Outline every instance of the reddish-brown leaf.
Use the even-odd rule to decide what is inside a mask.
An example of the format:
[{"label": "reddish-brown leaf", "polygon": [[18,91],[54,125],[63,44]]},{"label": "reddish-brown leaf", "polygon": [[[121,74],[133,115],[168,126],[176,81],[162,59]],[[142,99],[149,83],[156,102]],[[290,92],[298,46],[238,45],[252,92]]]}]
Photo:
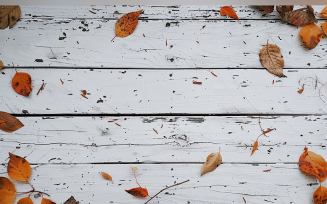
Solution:
[{"label": "reddish-brown leaf", "polygon": [[124,15],[116,22],[115,27],[115,32],[116,36],[120,37],[124,37],[128,36],[133,33],[138,23],[138,18],[142,10],[140,10],[136,12],[132,12]]},{"label": "reddish-brown leaf", "polygon": [[112,182],[113,184],[112,177],[110,175],[104,172],[101,172],[102,177],[106,180],[108,180]]},{"label": "reddish-brown leaf", "polygon": [[294,7],[293,5],[287,5],[285,6],[276,6],[276,9],[280,15],[282,20],[285,21],[286,21],[286,15],[285,17],[286,12],[292,11]]},{"label": "reddish-brown leaf", "polygon": [[126,192],[136,197],[143,198],[141,197],[146,197],[148,196],[148,192],[146,188],[136,187],[138,188],[134,188],[129,190],[125,190]]},{"label": "reddish-brown leaf", "polygon": [[26,198],[21,198],[18,202],[17,204],[33,204],[33,202],[30,197],[24,197]]},{"label": "reddish-brown leaf", "polygon": [[15,91],[19,94],[25,96],[29,96],[32,90],[31,85],[31,76],[27,73],[21,72],[17,72],[16,70],[16,73],[13,78],[12,81],[12,86]]},{"label": "reddish-brown leaf", "polygon": [[221,6],[220,12],[221,16],[225,16],[226,15],[232,18],[239,20],[239,19],[234,9],[230,6],[223,6],[222,8]]},{"label": "reddish-brown leaf", "polygon": [[264,6],[259,6],[267,13],[272,13],[274,10],[274,5],[268,5]]},{"label": "reddish-brown leaf", "polygon": [[303,26],[308,25],[308,24],[317,22],[317,20],[315,17],[314,12],[312,7],[308,5],[307,8],[303,8],[287,12],[285,14],[287,22],[294,25],[299,26]]},{"label": "reddish-brown leaf", "polygon": [[24,126],[17,118],[13,116],[8,113],[0,111],[0,129],[6,132],[10,132],[9,133],[19,129]]},{"label": "reddish-brown leaf", "polygon": [[327,163],[323,157],[322,156],[310,151],[307,151],[307,147],[304,152],[301,155],[299,159],[299,166],[301,170],[312,175],[316,176],[319,180],[321,182],[325,181],[325,180],[327,177]]},{"label": "reddish-brown leaf", "polygon": [[322,33],[318,26],[316,24],[312,23],[308,25],[307,25],[302,28],[300,32],[300,36],[301,36],[303,41],[310,50],[316,47],[320,41],[322,37]]},{"label": "reddish-brown leaf", "polygon": [[325,7],[324,8],[321,12],[320,14],[325,17],[327,17],[327,6]]},{"label": "reddish-brown leaf", "polygon": [[23,181],[27,182],[28,181],[31,174],[31,168],[29,162],[23,158],[13,154],[9,153],[10,157],[10,160],[9,160],[7,169],[8,175],[10,178],[18,181]]},{"label": "reddish-brown leaf", "polygon": [[253,146],[252,152],[251,155],[255,152],[258,147],[258,141],[256,141]]},{"label": "reddish-brown leaf", "polygon": [[42,198],[41,204],[57,204],[49,199],[43,198]]},{"label": "reddish-brown leaf", "polygon": [[74,197],[72,196],[63,204],[79,204],[79,201],[76,201]]},{"label": "reddish-brown leaf", "polygon": [[327,202],[327,188],[323,186],[320,186],[315,192],[313,195],[313,197],[315,204],[326,204]]},{"label": "reddish-brown leaf", "polygon": [[263,170],[263,172],[268,172],[272,170],[270,169],[266,170]]},{"label": "reddish-brown leaf", "polygon": [[14,184],[8,179],[4,177],[0,177],[0,204],[12,204],[14,202],[16,195],[16,190]]}]

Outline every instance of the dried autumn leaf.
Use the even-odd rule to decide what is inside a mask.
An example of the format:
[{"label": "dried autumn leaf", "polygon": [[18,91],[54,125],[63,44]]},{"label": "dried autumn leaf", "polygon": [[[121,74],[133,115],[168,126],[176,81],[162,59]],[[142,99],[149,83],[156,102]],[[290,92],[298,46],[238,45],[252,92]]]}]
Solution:
[{"label": "dried autumn leaf", "polygon": [[0,71],[4,66],[4,65],[2,61],[0,59]]},{"label": "dried autumn leaf", "polygon": [[268,41],[267,43],[261,50],[259,54],[261,64],[271,73],[280,77],[284,76],[283,75],[283,72],[284,60],[280,51],[278,47],[274,44],[268,44]]},{"label": "dried autumn leaf", "polygon": [[146,197],[148,196],[148,192],[146,188],[137,187],[139,188],[134,188],[129,190],[125,190],[126,192],[136,197],[143,198],[141,197]]},{"label": "dried autumn leaf", "polygon": [[0,111],[0,129],[6,132],[10,132],[9,133],[19,129],[24,126],[17,118],[13,116],[8,113]]},{"label": "dried autumn leaf", "polygon": [[316,24],[312,23],[302,28],[300,32],[300,36],[301,36],[303,41],[310,50],[316,47],[317,45],[320,41],[322,37],[322,33],[318,26]]},{"label": "dried autumn leaf", "polygon": [[41,204],[57,204],[49,199],[43,198],[42,198]]},{"label": "dried autumn leaf", "polygon": [[137,167],[131,167],[131,168],[134,173],[139,169]]},{"label": "dried autumn leaf", "polygon": [[72,196],[63,204],[79,204],[79,202],[75,200],[76,199]]},{"label": "dried autumn leaf", "polygon": [[8,175],[10,178],[18,181],[23,181],[27,182],[28,181],[31,174],[31,168],[29,162],[23,158],[13,154],[9,153],[10,157],[10,160],[9,160],[7,169]]},{"label": "dried autumn leaf", "polygon": [[311,23],[317,22],[317,20],[315,17],[313,8],[309,5],[308,4],[307,8],[303,8],[287,12],[285,14],[287,22],[294,25],[299,26],[303,26],[307,25]]},{"label": "dried autumn leaf", "polygon": [[20,7],[18,6],[0,6],[0,29],[4,29],[8,27],[9,25],[9,28],[12,28],[13,26],[17,21],[20,17],[21,13]]},{"label": "dried autumn leaf", "polygon": [[[325,35],[327,35],[327,22],[321,24],[322,26],[323,32],[324,30]],[[0,67],[0,69],[1,69],[1,68]]]},{"label": "dried autumn leaf", "polygon": [[318,176],[319,181],[322,182],[327,178],[327,163],[325,160],[322,156],[310,151],[309,150],[308,152],[306,147],[305,150],[301,155],[299,159],[299,166],[301,170],[312,175],[315,175],[317,178]]},{"label": "dried autumn leaf", "polygon": [[321,12],[320,14],[325,17],[327,17],[327,6],[325,7],[324,8]]},{"label": "dried autumn leaf", "polygon": [[16,195],[16,190],[14,184],[8,179],[4,177],[0,177],[0,204],[12,204],[14,202]]},{"label": "dried autumn leaf", "polygon": [[251,155],[255,152],[258,147],[258,141],[256,141],[253,146],[252,152]]},{"label": "dried autumn leaf", "polygon": [[286,12],[292,11],[294,7],[293,5],[287,5],[285,6],[276,6],[276,10],[277,10],[281,17],[282,21],[286,21],[286,15],[285,17]]},{"label": "dried autumn leaf", "polygon": [[301,95],[304,90],[304,84],[303,84],[301,89],[299,90],[298,91],[299,95],[300,93]]},{"label": "dried autumn leaf", "polygon": [[103,178],[112,182],[113,182],[112,179],[112,177],[108,174],[104,172],[101,172],[101,174]]},{"label": "dried autumn leaf", "polygon": [[24,197],[26,198],[22,198],[16,203],[19,204],[33,204],[33,202],[30,197]]},{"label": "dried autumn leaf", "polygon": [[220,149],[219,152],[213,153],[212,153],[208,156],[206,161],[203,165],[201,169],[201,176],[209,172],[214,171],[217,167],[219,165],[222,163],[222,158],[220,153]]},{"label": "dried autumn leaf", "polygon": [[116,22],[115,27],[115,32],[116,36],[120,37],[124,37],[128,36],[133,33],[138,23],[138,18],[142,10],[140,10],[136,12],[132,12],[124,15]]},{"label": "dried autumn leaf", "polygon": [[259,6],[267,13],[272,13],[274,9],[274,5],[269,5],[271,6],[267,5],[265,6]]},{"label": "dried autumn leaf", "polygon": [[221,16],[223,16],[227,15],[232,18],[239,20],[239,19],[234,9],[230,6],[223,6],[222,8],[221,6],[220,12]]},{"label": "dried autumn leaf", "polygon": [[16,73],[13,78],[12,81],[12,86],[15,91],[19,94],[23,95],[24,96],[29,96],[32,90],[31,87],[31,76],[27,73],[21,72],[17,72],[16,70]]},{"label": "dried autumn leaf", "polygon": [[327,188],[323,186],[320,186],[315,192],[313,195],[313,197],[315,204],[326,204],[327,200]]}]

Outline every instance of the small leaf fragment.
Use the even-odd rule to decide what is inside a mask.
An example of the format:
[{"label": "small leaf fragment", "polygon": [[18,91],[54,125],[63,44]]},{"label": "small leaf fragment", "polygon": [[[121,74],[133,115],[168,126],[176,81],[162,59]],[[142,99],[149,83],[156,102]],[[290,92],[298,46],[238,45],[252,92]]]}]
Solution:
[{"label": "small leaf fragment", "polygon": [[[327,35],[327,22],[321,24],[322,26],[323,32],[324,30],[325,35]],[[1,66],[0,68],[1,70]]]},{"label": "small leaf fragment", "polygon": [[299,94],[303,94],[302,93],[304,89],[304,84],[303,84],[301,89],[299,90],[298,91]]},{"label": "small leaf fragment", "polygon": [[72,195],[68,200],[63,203],[66,204],[79,204],[79,201],[76,201],[74,197]]},{"label": "small leaf fragment", "polygon": [[0,6],[0,29],[4,29],[8,27],[9,25],[9,28],[12,28],[14,24],[18,21],[21,15],[21,11],[19,6]]},{"label": "small leaf fragment", "polygon": [[232,18],[239,20],[239,19],[234,9],[230,6],[223,6],[222,8],[221,6],[220,12],[221,16],[225,16],[226,15]]},{"label": "small leaf fragment", "polygon": [[220,149],[219,152],[213,153],[212,153],[208,156],[206,161],[203,165],[201,169],[201,176],[209,172],[214,171],[217,167],[219,165],[222,163],[222,158],[220,153]]},{"label": "small leaf fragment", "polygon": [[134,173],[139,169],[137,167],[131,167],[131,168]]},{"label": "small leaf fragment", "polygon": [[23,181],[27,182],[28,181],[31,174],[31,168],[29,162],[23,158],[19,156],[9,153],[10,157],[10,160],[9,160],[7,169],[8,175],[11,179],[19,181]]},{"label": "small leaf fragment", "polygon": [[252,155],[256,150],[258,147],[258,141],[256,141],[253,146],[253,147],[251,155],[252,157]]},{"label": "small leaf fragment", "polygon": [[267,5],[263,6],[259,6],[267,13],[272,13],[274,10],[274,5]]},{"label": "small leaf fragment", "polygon": [[145,188],[137,187],[139,188],[134,188],[129,190],[125,190],[126,192],[134,196],[139,198],[146,197],[148,196],[148,192],[146,188]]},{"label": "small leaf fragment", "polygon": [[26,198],[22,198],[16,203],[19,204],[33,204],[33,202],[30,197],[24,197]]},{"label": "small leaf fragment", "polygon": [[315,17],[313,9],[309,4],[307,7],[308,8],[303,8],[287,12],[286,12],[285,16],[288,23],[298,26],[303,26],[308,25],[308,24],[317,22],[317,20]]},{"label": "small leaf fragment", "polygon": [[322,33],[318,26],[316,24],[312,23],[311,24],[304,26],[300,31],[300,33],[299,33],[302,38],[303,41],[309,49],[310,50],[316,47],[320,41],[322,37]]},{"label": "small leaf fragment", "polygon": [[323,186],[319,186],[319,188],[314,192],[313,197],[315,204],[326,204],[327,202],[327,188]]},{"label": "small leaf fragment", "polygon": [[325,7],[324,8],[321,12],[320,14],[325,17],[327,17],[327,6]]},{"label": "small leaf fragment", "polygon": [[8,113],[0,111],[0,129],[6,132],[8,132],[10,133],[14,131],[19,129],[24,126],[17,118],[13,116]]},{"label": "small leaf fragment", "polygon": [[43,198],[42,198],[41,204],[57,204],[49,199]]},{"label": "small leaf fragment", "polygon": [[285,13],[286,15],[286,12],[292,11],[294,7],[293,5],[288,5],[284,6],[276,6],[276,10],[277,10],[281,17],[282,21],[287,21],[286,18]]},{"label": "small leaf fragment", "polygon": [[25,96],[29,96],[32,90],[31,85],[31,76],[27,73],[21,72],[17,72],[16,70],[16,73],[13,78],[12,81],[12,86],[15,91],[16,92],[21,95]]},{"label": "small leaf fragment", "polygon": [[301,170],[312,175],[316,176],[319,180],[321,182],[325,181],[327,177],[327,163],[323,157],[311,151],[307,151],[307,149],[305,149],[305,150],[301,155],[299,159],[299,166]]},{"label": "small leaf fragment", "polygon": [[271,73],[277,76],[282,77],[283,75],[284,60],[280,51],[278,47],[274,44],[269,44],[267,41],[267,43],[261,50],[259,54],[261,64]]},{"label": "small leaf fragment", "polygon": [[4,177],[0,177],[0,204],[12,204],[14,202],[16,195],[16,190],[14,185],[9,179]]},{"label": "small leaf fragment", "polygon": [[101,172],[102,177],[107,180],[111,181],[113,184],[112,177],[110,175],[104,172]]},{"label": "small leaf fragment", "polygon": [[116,22],[115,27],[115,32],[116,36],[120,37],[124,37],[128,36],[133,33],[138,23],[138,18],[142,10],[140,10],[136,12],[132,12],[124,15]]},{"label": "small leaf fragment", "polygon": [[0,71],[4,66],[4,65],[2,61],[0,59]]}]

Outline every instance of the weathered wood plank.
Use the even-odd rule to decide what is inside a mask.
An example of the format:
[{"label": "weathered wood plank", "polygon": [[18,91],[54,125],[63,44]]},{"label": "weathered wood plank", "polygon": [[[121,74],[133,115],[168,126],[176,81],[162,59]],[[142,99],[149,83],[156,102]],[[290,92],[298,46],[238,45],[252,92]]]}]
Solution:
[{"label": "weathered wood plank", "polygon": [[[262,68],[258,54],[268,40],[279,47],[285,60],[285,68],[327,68],[326,40],[322,39],[316,48],[309,50],[303,45],[299,36],[299,28],[281,22],[277,20],[264,21],[258,20],[235,21],[213,20],[204,21],[192,20],[183,20],[173,23],[172,21],[162,20],[153,21],[141,20],[137,28],[133,34],[125,38],[116,38],[111,43],[111,39],[115,36],[114,27],[116,20],[93,19],[85,20],[60,19],[48,20],[37,19],[33,20],[24,19],[12,29],[6,29],[2,31],[0,36],[1,48],[0,52],[2,60],[6,66],[12,66],[12,62],[17,66],[48,67],[59,67],[134,68]],[[171,26],[166,27],[169,21]]]},{"label": "weathered wood plank", "polygon": [[[2,92],[0,100],[1,111],[19,114],[25,113],[36,114],[76,114],[80,113],[97,114],[166,114],[173,113],[196,114],[258,114],[262,113],[271,114],[326,114],[327,91],[326,86],[322,86],[327,80],[327,70],[313,69],[285,70],[286,78],[279,78],[262,69],[228,69],[207,70],[203,69],[191,70],[149,70],[97,69],[27,69],[19,68],[18,71],[29,73],[33,80],[33,91],[29,97],[20,96],[11,88],[11,80],[15,73],[14,69],[3,69],[0,78],[0,85]],[[88,91],[87,99],[80,95],[83,89]],[[297,92],[304,83],[305,90],[301,95]],[[36,95],[43,82],[45,82],[45,89]],[[193,81],[202,82],[202,85],[193,84]],[[211,75],[211,71],[218,76]],[[64,82],[63,86],[60,79]]]},{"label": "weathered wood plank", "polygon": [[[25,126],[13,133],[1,132],[0,141],[1,148],[0,161],[5,162],[9,152],[26,156],[26,159],[32,163],[68,163],[139,162],[151,163],[164,162],[204,162],[209,154],[218,151],[220,146],[224,163],[270,163],[297,162],[305,146],[319,154],[326,156],[326,116],[305,116],[261,117],[261,123],[264,130],[277,128],[268,134],[268,138],[263,136],[259,138],[259,149],[251,156],[252,147],[257,137],[261,134],[258,117],[244,117],[239,116],[225,117],[207,116],[209,117],[125,117],[98,117],[74,117],[64,118],[18,117]],[[153,128],[159,133],[157,135]],[[112,120],[116,122],[107,122]]]},{"label": "weathered wood plank", "polygon": [[[149,194],[153,195],[167,186],[190,179],[190,181],[181,185],[169,189],[162,193],[150,203],[217,203],[221,204],[230,203],[244,203],[243,196],[248,203],[258,204],[267,203],[304,203],[309,204],[313,203],[312,195],[319,185],[318,181],[315,177],[302,173],[296,164],[256,165],[223,164],[214,171],[200,177],[201,164],[185,164],[181,165],[163,164],[152,165],[146,164],[138,165],[137,178],[141,186],[148,189]],[[124,191],[136,187],[137,187],[134,176],[129,164],[124,165],[41,165],[33,166],[32,175],[30,180],[36,189],[43,191],[51,195],[51,199],[57,203],[64,203],[70,196],[74,196],[81,203],[114,203],[131,203],[140,204],[146,202],[149,198],[135,198]],[[26,191],[30,190],[29,185],[13,181],[18,191]],[[103,179],[100,174],[101,170],[109,173],[113,178],[114,184]],[[1,166],[0,171],[6,172],[6,166]],[[33,198],[38,204],[41,200]],[[271,172],[262,172],[270,168]],[[24,196],[17,196],[16,201],[20,198]],[[326,181],[321,184],[326,186]]]},{"label": "weathered wood plank", "polygon": [[[119,19],[124,14],[142,9],[143,9],[143,12],[139,19],[177,19],[175,20],[184,19],[204,20],[211,19],[231,19],[220,15],[220,10],[221,6],[217,5],[216,6],[192,5],[184,5],[168,6],[132,5],[100,6],[96,5],[88,6],[44,6],[40,5],[36,6],[29,6],[21,6],[22,14],[21,19],[31,19],[29,18],[38,19],[61,18],[74,18],[89,19],[87,18]],[[258,7],[252,6],[246,6],[234,6],[233,7],[240,19],[281,19],[276,9],[273,13],[268,14]],[[316,18],[320,19],[322,17],[319,14],[325,6],[312,5],[316,14]],[[295,9],[304,7],[296,5]]]}]

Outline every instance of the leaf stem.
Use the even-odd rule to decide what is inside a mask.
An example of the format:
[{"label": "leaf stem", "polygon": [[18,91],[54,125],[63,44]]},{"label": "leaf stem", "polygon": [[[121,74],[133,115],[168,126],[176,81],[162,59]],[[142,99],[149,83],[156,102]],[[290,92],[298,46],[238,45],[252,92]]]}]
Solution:
[{"label": "leaf stem", "polygon": [[170,186],[165,188],[160,191],[155,195],[153,196],[146,202],[143,204],[146,204],[159,194],[165,190],[172,187],[182,184],[189,181],[190,180],[186,180],[186,181],[181,182]]},{"label": "leaf stem", "polygon": [[25,192],[16,192],[17,195],[26,194],[30,193],[30,195],[33,193],[41,193],[43,195],[44,194],[50,197],[50,195],[46,193],[41,191],[36,191],[34,188],[33,190]]}]

